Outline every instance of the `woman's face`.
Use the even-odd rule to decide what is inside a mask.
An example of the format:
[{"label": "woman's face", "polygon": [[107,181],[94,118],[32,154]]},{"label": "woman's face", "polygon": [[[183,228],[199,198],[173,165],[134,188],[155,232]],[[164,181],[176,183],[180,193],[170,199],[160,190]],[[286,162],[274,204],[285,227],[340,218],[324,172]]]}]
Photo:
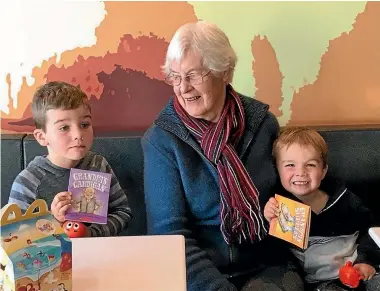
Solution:
[{"label": "woman's face", "polygon": [[[224,105],[227,81],[227,73],[225,73],[221,76],[215,76],[203,67],[201,56],[199,54],[192,52],[188,52],[180,63],[174,61],[171,65],[171,76],[179,76],[183,79],[180,84],[173,87],[178,100],[186,112],[193,117],[207,120],[213,122],[217,122],[219,119]],[[198,77],[204,76],[202,83],[201,80],[195,83],[201,83],[193,86],[189,80]]]}]

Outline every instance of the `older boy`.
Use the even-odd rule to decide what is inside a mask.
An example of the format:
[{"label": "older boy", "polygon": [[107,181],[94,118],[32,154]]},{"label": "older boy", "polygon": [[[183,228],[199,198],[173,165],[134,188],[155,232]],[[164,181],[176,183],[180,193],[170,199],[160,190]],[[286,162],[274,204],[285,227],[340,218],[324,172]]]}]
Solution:
[{"label": "older boy", "polygon": [[36,199],[44,199],[51,207],[51,211],[55,218],[62,223],[66,212],[71,205],[72,201],[71,194],[67,191],[70,172],[70,168],[76,168],[111,173],[112,177],[109,201],[108,221],[106,225],[92,224],[87,227],[88,236],[115,236],[125,228],[131,218],[131,210],[128,204],[127,198],[112,170],[105,158],[90,151],[93,141],[93,131],[90,105],[86,94],[78,88],[64,82],[49,82],[38,89],[33,97],[32,106],[33,117],[36,127],[33,135],[40,145],[47,147],[48,156],[37,156],[16,178],[12,186],[9,203],[17,203],[24,211]]},{"label": "older boy", "polygon": [[[365,290],[380,290],[378,276],[372,279],[376,273],[374,266],[378,265],[380,261],[375,246],[368,238],[367,232],[371,222],[371,215],[368,209],[363,206],[359,198],[347,189],[343,183],[330,179],[324,179],[328,169],[327,160],[327,144],[319,133],[314,130],[302,127],[291,127],[283,130],[279,137],[274,143],[273,152],[282,185],[285,190],[284,195],[310,206],[312,211],[311,218],[311,226],[308,247],[305,251],[292,247],[292,251],[299,260],[306,274],[306,281],[317,290],[345,290],[343,286],[336,280],[339,276],[339,269],[349,260],[353,262],[355,267],[360,271],[365,281]],[[278,204],[275,198],[270,198],[264,209],[264,216],[269,222],[279,214]]]}]

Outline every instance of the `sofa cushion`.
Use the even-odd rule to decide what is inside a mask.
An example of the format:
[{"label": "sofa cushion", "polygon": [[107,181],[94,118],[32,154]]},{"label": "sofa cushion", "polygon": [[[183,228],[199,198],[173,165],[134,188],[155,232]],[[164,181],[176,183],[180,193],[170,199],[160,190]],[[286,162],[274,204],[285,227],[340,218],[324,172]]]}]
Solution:
[{"label": "sofa cushion", "polygon": [[9,134],[1,135],[1,207],[8,203],[9,196],[11,187],[14,180],[18,174],[23,168],[23,161],[22,140],[25,136],[25,134],[15,134],[13,135]]},{"label": "sofa cushion", "polygon": [[[140,143],[140,138],[141,134],[132,134],[124,135],[112,134],[114,135],[100,136],[95,138],[92,150],[97,153],[104,156],[113,169],[119,181],[122,188],[126,191],[133,214],[133,218],[127,230],[122,233],[124,235],[141,235],[146,233],[146,217],[144,197],[143,174],[143,155]],[[33,136],[29,136],[25,138],[24,145],[25,155],[24,157],[26,166],[36,155],[46,155],[47,151],[36,142]]]}]

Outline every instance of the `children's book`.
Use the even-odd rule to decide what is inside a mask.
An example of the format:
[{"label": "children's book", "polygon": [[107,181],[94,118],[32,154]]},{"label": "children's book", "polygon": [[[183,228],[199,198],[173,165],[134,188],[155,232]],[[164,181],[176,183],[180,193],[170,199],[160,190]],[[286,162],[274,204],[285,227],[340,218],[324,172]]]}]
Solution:
[{"label": "children's book", "polygon": [[284,197],[280,195],[276,194],[275,197],[279,205],[280,213],[278,217],[271,220],[269,234],[284,240],[293,244],[303,249],[307,249],[310,227],[311,210],[310,206],[304,204]]},{"label": "children's book", "polygon": [[73,201],[65,216],[65,220],[102,224],[107,224],[108,204],[111,180],[112,174],[71,168],[68,191],[72,193],[72,199]]}]

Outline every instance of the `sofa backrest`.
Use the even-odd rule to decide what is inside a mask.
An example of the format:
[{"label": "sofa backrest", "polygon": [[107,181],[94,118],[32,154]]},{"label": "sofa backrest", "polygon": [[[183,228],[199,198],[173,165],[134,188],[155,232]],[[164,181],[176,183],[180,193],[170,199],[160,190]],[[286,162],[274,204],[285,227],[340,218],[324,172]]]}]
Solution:
[{"label": "sofa backrest", "polygon": [[[328,175],[343,179],[347,182],[348,187],[361,198],[366,205],[373,210],[378,223],[380,223],[380,212],[378,208],[380,204],[380,129],[321,129],[320,132],[329,145],[329,168]],[[140,235],[146,233],[146,217],[143,187],[143,155],[140,143],[142,133],[132,134],[127,133],[96,137],[92,149],[106,158],[114,170],[122,186],[127,192],[134,215],[127,232],[122,233],[128,235]],[[18,173],[37,155],[46,154],[45,149],[39,146],[32,136],[2,135],[1,166],[1,183],[2,205],[7,202],[11,184]]]},{"label": "sofa backrest", "polygon": [[320,130],[321,135],[323,136],[328,144],[329,150],[328,162],[329,166],[328,175],[330,175],[345,180],[349,189],[362,199],[365,205],[370,208],[375,216],[377,225],[380,223],[380,140],[380,129],[352,129],[348,130],[342,129],[336,130]]},{"label": "sofa backrest", "polygon": [[0,159],[1,167],[1,209],[8,201],[9,193],[13,182],[18,173],[24,168],[23,163],[23,147],[22,149],[24,134],[6,134],[1,136],[1,161]]}]

